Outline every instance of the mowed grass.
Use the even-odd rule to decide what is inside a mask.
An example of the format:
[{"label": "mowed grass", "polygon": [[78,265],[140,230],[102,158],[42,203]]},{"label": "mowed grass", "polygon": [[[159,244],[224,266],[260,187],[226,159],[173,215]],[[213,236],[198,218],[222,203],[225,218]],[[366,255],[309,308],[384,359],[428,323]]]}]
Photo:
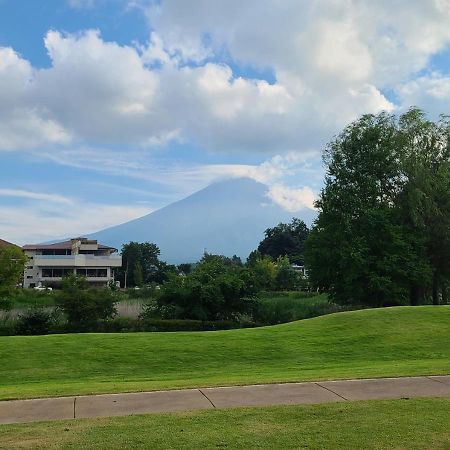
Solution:
[{"label": "mowed grass", "polygon": [[0,337],[0,399],[24,398],[81,394],[136,391],[222,385],[280,382],[326,379],[439,374],[450,374],[450,306],[423,306],[419,307],[402,307],[344,312],[271,327],[210,332],[92,334]]},{"label": "mowed grass", "polygon": [[279,449],[305,448],[316,449],[450,449],[450,399],[416,399],[326,404],[322,405],[220,410],[172,414],[74,420],[69,421],[0,426],[0,448],[9,450],[30,448],[39,449],[169,449],[214,449],[221,448],[244,449],[262,448]]}]

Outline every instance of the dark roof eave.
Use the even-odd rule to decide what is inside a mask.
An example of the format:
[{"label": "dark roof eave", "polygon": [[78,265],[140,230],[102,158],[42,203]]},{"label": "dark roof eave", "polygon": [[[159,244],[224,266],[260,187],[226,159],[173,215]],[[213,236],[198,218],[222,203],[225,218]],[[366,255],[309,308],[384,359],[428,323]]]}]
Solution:
[{"label": "dark roof eave", "polygon": [[[68,250],[72,249],[72,240],[67,240],[69,241],[64,241],[56,243],[50,244],[29,244],[22,247],[23,250],[48,250],[46,249],[55,250]],[[119,249],[101,244],[98,244],[98,250],[104,250],[108,249],[117,252]]]}]

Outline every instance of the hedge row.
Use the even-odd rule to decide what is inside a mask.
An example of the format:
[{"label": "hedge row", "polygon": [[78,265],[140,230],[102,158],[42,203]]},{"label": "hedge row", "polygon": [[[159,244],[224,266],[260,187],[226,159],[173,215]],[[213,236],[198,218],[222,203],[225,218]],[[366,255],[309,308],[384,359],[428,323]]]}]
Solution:
[{"label": "hedge row", "polygon": [[21,332],[17,329],[16,322],[11,320],[7,321],[0,321],[0,335],[35,334],[61,334],[83,332],[98,332],[103,333],[116,332],[165,332],[188,331],[209,331],[261,326],[262,324],[246,322],[242,323],[230,321],[211,321],[189,320],[175,320],[149,319],[143,320],[124,317],[119,317],[114,319],[97,323],[88,327],[78,328],[65,323],[55,324],[51,324],[48,329],[48,333],[35,332],[31,326],[27,331]]}]

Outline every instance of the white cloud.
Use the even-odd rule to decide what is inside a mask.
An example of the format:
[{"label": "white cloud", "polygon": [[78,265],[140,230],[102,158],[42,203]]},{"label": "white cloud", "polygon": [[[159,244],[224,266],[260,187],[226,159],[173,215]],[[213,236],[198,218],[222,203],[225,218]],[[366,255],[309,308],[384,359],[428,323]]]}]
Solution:
[{"label": "white cloud", "polygon": [[140,217],[152,211],[149,207],[139,205],[135,206],[129,205],[112,205],[78,202],[67,208],[63,208],[40,202],[42,203],[30,205],[4,206],[0,205],[0,237],[21,245],[78,236],[90,233]]},{"label": "white cloud", "polygon": [[[93,30],[76,35],[65,35],[51,30],[45,38],[45,44],[52,64],[50,68],[37,70],[10,49],[3,50],[14,55],[7,69],[0,72],[0,97],[4,96],[9,102],[0,103],[0,117],[4,117],[0,142],[0,149],[35,148],[50,145],[88,142],[100,145],[116,144],[139,145],[145,147],[163,146],[170,141],[190,141],[210,151],[274,153],[305,149],[320,144],[341,125],[368,109],[375,112],[391,106],[375,87],[368,85],[348,86],[335,92],[330,86],[322,86],[319,91],[303,84],[300,78],[289,73],[279,72],[280,81],[272,85],[265,81],[234,76],[229,66],[211,62],[192,67],[178,65],[178,53],[171,54],[164,46],[158,34],[153,34],[149,47],[144,50],[103,41],[97,31]],[[155,68],[145,65],[155,60],[162,66]],[[343,102],[346,106],[344,110],[339,107]]]},{"label": "white cloud", "polygon": [[60,126],[57,121],[50,117],[44,105],[32,101],[33,82],[36,72],[29,63],[10,48],[0,48],[0,149],[9,150],[33,147],[45,144],[66,144],[70,139],[69,133]]},{"label": "white cloud", "polygon": [[41,193],[30,191],[14,189],[4,189],[0,188],[0,197],[4,196],[9,197],[23,198],[33,200],[38,200],[58,203],[69,204],[73,204],[72,200],[66,197],[57,194],[53,194]]},{"label": "white cloud", "polygon": [[443,113],[449,114],[450,96],[450,76],[443,76],[437,73],[423,76],[399,86],[398,89],[398,94],[401,99],[403,105],[419,105],[435,117]]},{"label": "white cloud", "polygon": [[314,209],[315,194],[310,187],[297,188],[292,188],[279,184],[275,184],[268,190],[267,197],[269,198],[274,202],[290,212],[297,212],[305,208]]},{"label": "white cloud", "polygon": [[[255,64],[261,67],[274,67],[276,72],[285,71],[293,73],[309,83],[316,79],[320,83],[327,81],[349,82],[359,80],[368,83],[383,83],[395,80],[423,68],[429,56],[441,50],[449,43],[450,35],[449,21],[450,15],[450,0],[380,0],[373,2],[354,0],[285,0],[281,3],[275,0],[218,0],[214,2],[207,0],[163,0],[162,5],[155,5],[152,1],[147,11],[150,22],[172,51],[176,48],[188,61],[192,52],[183,53],[186,41],[207,52],[218,52],[225,46],[236,60]],[[209,45],[201,38],[207,33]]]},{"label": "white cloud", "polygon": [[86,234],[140,217],[153,211],[147,206],[137,205],[120,205],[100,204],[55,194],[18,189],[0,188],[0,197],[11,197],[16,199],[13,205],[0,205],[0,237],[22,245],[26,243],[40,242]]},{"label": "white cloud", "polygon": [[[417,71],[426,69],[429,58],[450,44],[450,0],[406,0],[367,2],[356,0],[287,0],[281,3],[274,0],[218,0],[214,2],[207,0],[148,2],[142,0],[128,3],[146,9],[152,28],[148,42],[126,46],[104,41],[96,29],[67,35],[56,31],[49,31],[43,40],[51,61],[50,68],[37,69],[10,48],[0,48],[0,150],[42,148],[57,153],[72,148],[127,145],[145,148],[161,148],[173,141],[191,143],[208,151],[278,154],[318,149],[346,124],[361,114],[405,107],[410,100],[426,106],[433,101],[445,110],[449,108],[432,95],[425,98],[405,95],[411,83],[418,82]],[[273,72],[275,82],[236,75],[230,68],[234,65]],[[384,89],[399,89],[402,105],[395,105],[382,94]],[[90,0],[71,0],[73,6],[90,5]]]},{"label": "white cloud", "polygon": [[289,177],[296,178],[300,177],[310,184],[319,185],[322,181],[322,173],[320,169],[320,156],[315,151],[291,152],[281,155],[276,155],[258,164],[195,164],[183,161],[169,159],[153,158],[141,150],[118,153],[113,153],[97,148],[75,148],[56,152],[40,152],[39,155],[59,164],[116,176],[123,176],[158,184],[158,192],[163,189],[165,199],[169,201],[178,200],[214,182],[231,178],[247,177],[264,184],[271,185]]}]

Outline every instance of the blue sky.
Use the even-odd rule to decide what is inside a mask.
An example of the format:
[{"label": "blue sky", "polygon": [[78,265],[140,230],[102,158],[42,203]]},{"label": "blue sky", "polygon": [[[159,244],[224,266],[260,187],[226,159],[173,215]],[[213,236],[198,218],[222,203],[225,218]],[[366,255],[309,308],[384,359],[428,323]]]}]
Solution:
[{"label": "blue sky", "polygon": [[300,216],[303,209],[310,207],[322,184],[321,150],[334,134],[360,115],[388,110],[397,114],[416,104],[434,118],[450,110],[450,0],[406,0],[366,2],[355,0],[247,0],[190,0],[0,0],[0,237],[22,244],[91,232],[135,218],[181,198],[219,179],[246,176],[267,184],[268,198]]}]

